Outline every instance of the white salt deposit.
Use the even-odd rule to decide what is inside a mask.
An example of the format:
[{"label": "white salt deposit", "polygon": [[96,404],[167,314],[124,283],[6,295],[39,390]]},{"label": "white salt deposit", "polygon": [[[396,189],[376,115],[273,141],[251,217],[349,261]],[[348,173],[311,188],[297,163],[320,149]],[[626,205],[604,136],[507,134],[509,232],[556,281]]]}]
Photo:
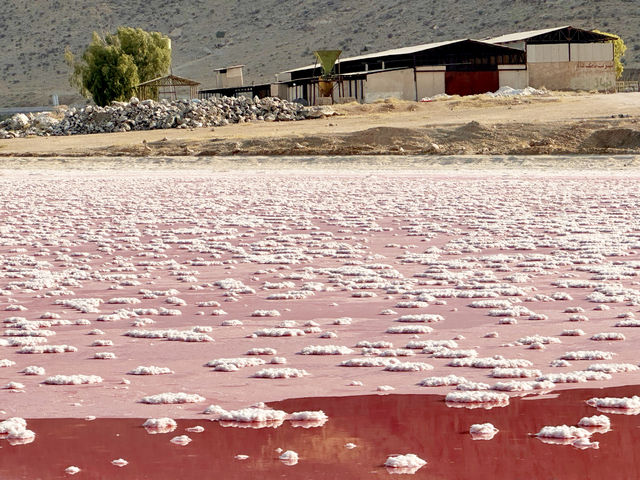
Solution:
[{"label": "white salt deposit", "polygon": [[52,385],[70,385],[93,384],[102,383],[103,380],[102,377],[95,375],[86,375],[79,374],[75,375],[55,375],[46,379],[41,383]]},{"label": "white salt deposit", "polygon": [[149,366],[139,366],[130,371],[126,374],[133,375],[155,375],[170,374],[175,373],[171,369],[167,367]]},{"label": "white salt deposit", "polygon": [[256,310],[250,314],[253,317],[277,317],[281,315],[279,311],[277,310]]},{"label": "white salt deposit", "polygon": [[150,418],[145,421],[142,426],[146,429],[148,433],[154,434],[163,433],[168,433],[174,431],[177,427],[177,423],[174,419],[166,417],[159,418]]},{"label": "white salt deposit", "polygon": [[125,460],[121,458],[113,460],[111,462],[114,466],[123,467],[127,465],[128,465],[128,461]]},{"label": "white salt deposit", "polygon": [[189,444],[192,440],[191,438],[186,435],[182,435],[174,437],[169,441],[172,443],[181,446],[185,446]]},{"label": "white salt deposit", "polygon": [[603,333],[598,333],[591,336],[590,339],[596,341],[621,341],[625,340],[625,336],[621,333],[609,332],[601,332]]},{"label": "white salt deposit", "polygon": [[434,368],[432,365],[426,363],[420,362],[400,362],[386,365],[384,369],[385,371],[396,372],[412,372],[430,370]]},{"label": "white salt deposit", "polygon": [[105,359],[103,360],[109,359],[113,359],[117,358],[115,354],[111,352],[95,352],[93,356],[94,359]]},{"label": "white salt deposit", "polygon": [[20,373],[24,373],[26,375],[41,375],[39,376],[45,375],[45,370],[43,367],[35,366],[28,366],[21,370]]},{"label": "white salt deposit", "polygon": [[589,365],[586,370],[598,372],[610,373],[622,373],[636,371],[640,369],[639,367],[633,364],[622,363],[620,364],[595,364]]},{"label": "white salt deposit", "polygon": [[413,315],[404,315],[395,320],[397,322],[420,322],[431,323],[440,322],[445,319],[440,315],[434,314],[415,314]]},{"label": "white salt deposit", "polygon": [[595,416],[581,418],[577,425],[580,427],[601,427],[606,429],[610,429],[611,425],[610,419],[604,415],[593,415]]},{"label": "white salt deposit", "polygon": [[423,334],[430,333],[434,330],[432,328],[425,325],[418,325],[412,326],[406,325],[408,326],[394,326],[387,328],[386,333],[395,334]]},{"label": "white salt deposit", "polygon": [[16,363],[8,359],[4,359],[0,360],[0,368],[5,368],[10,367],[16,364]]},{"label": "white salt deposit", "polygon": [[611,360],[614,354],[611,352],[592,350],[594,351],[573,351],[567,352],[560,358],[566,360]]},{"label": "white salt deposit", "polygon": [[69,475],[74,475],[80,472],[81,470],[79,467],[75,466],[70,466],[65,469],[65,473],[66,473]]},{"label": "white salt deposit", "polygon": [[563,425],[558,426],[544,426],[538,433],[534,434],[539,437],[561,439],[569,439],[586,438],[591,436],[591,432],[585,429],[579,427]]},{"label": "white salt deposit", "polygon": [[266,361],[260,358],[251,357],[253,358],[238,357],[240,358],[221,358],[209,361],[204,366],[215,368],[221,366],[225,366],[232,365],[236,367],[236,369],[254,366],[264,365]]},{"label": "white salt deposit", "polygon": [[458,403],[487,403],[503,405],[508,405],[509,401],[509,397],[507,394],[488,391],[454,391],[448,393],[445,398],[445,402]]},{"label": "white salt deposit", "polygon": [[205,398],[196,394],[190,394],[182,392],[176,393],[164,393],[153,395],[143,397],[139,402],[146,404],[173,404],[196,403],[204,401]]},{"label": "white salt deposit", "polygon": [[429,377],[422,380],[418,383],[419,386],[428,387],[450,386],[454,386],[463,383],[467,383],[468,381],[466,378],[458,376],[452,375],[441,377]]},{"label": "white salt deposit", "polygon": [[590,399],[586,401],[587,404],[594,407],[600,407],[618,409],[629,409],[636,410],[640,409],[640,396],[634,396],[632,397],[624,397],[620,398],[614,397],[609,397],[599,398],[595,397]]},{"label": "white salt deposit", "polygon": [[254,347],[246,352],[245,355],[276,355],[277,353],[276,349],[268,347]]},{"label": "white salt deposit", "polygon": [[300,352],[300,354],[305,355],[345,355],[354,353],[354,351],[346,346],[328,345],[311,345],[303,348]]},{"label": "white salt deposit", "polygon": [[494,378],[528,378],[540,376],[541,374],[540,370],[534,369],[512,368],[495,368],[491,371],[490,376]]},{"label": "white salt deposit", "polygon": [[258,337],[285,337],[292,336],[290,337],[299,336],[304,336],[305,332],[301,329],[287,328],[265,328],[255,331],[254,334]]},{"label": "white salt deposit", "polygon": [[260,370],[253,374],[252,377],[257,378],[268,378],[272,379],[281,378],[296,378],[310,375],[306,370],[301,369],[287,368],[266,368],[261,370]]},{"label": "white salt deposit", "polygon": [[298,456],[297,452],[291,450],[287,450],[279,456],[279,458],[285,465],[292,466],[297,464],[299,460],[299,456]]},{"label": "white salt deposit", "polygon": [[398,454],[389,456],[385,462],[383,466],[394,469],[408,469],[413,471],[410,473],[415,473],[418,469],[425,465],[427,462],[416,455],[411,453],[407,454],[401,455]]},{"label": "white salt deposit", "polygon": [[493,438],[499,431],[493,424],[489,423],[485,423],[481,424],[472,424],[470,427],[469,432],[474,440],[489,440]]}]

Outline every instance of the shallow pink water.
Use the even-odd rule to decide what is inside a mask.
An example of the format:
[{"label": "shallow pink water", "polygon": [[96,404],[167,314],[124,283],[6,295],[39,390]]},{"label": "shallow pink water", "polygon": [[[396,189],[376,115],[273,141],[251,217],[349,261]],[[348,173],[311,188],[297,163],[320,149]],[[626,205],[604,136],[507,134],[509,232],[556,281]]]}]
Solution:
[{"label": "shallow pink water", "polygon": [[[401,315],[430,313],[445,317],[442,322],[428,324],[435,331],[419,335],[420,340],[465,338],[457,341],[459,349],[476,349],[479,357],[503,356],[508,359],[529,359],[542,374],[580,371],[595,363],[636,363],[640,329],[613,327],[622,313],[638,314],[640,233],[638,179],[601,175],[549,176],[441,175],[394,173],[376,174],[133,172],[112,173],[12,173],[0,178],[0,318],[23,317],[27,322],[39,320],[43,312],[52,312],[73,324],[40,328],[55,332],[46,343],[73,345],[77,352],[49,354],[18,354],[18,347],[0,346],[0,357],[16,363],[0,370],[0,386],[12,381],[24,384],[23,392],[0,390],[4,414],[28,418],[166,416],[185,418],[197,416],[209,403],[237,409],[258,402],[303,397],[375,394],[378,386],[389,385],[402,394],[445,393],[454,387],[426,388],[416,385],[422,378],[453,374],[494,385],[488,369],[446,366],[450,359],[433,357],[420,352],[400,360],[429,363],[433,371],[387,372],[380,368],[339,368],[340,361],[363,356],[356,342],[385,340],[402,349],[415,335],[385,333],[388,327],[423,325],[395,322]],[[253,347],[273,347],[288,364],[247,367],[234,372],[214,372],[203,365],[212,359],[241,357]],[[517,325],[499,325],[487,308],[470,308],[472,300],[506,300],[549,318],[537,321],[520,315]],[[299,337],[246,338],[258,329],[274,327],[286,320],[317,322],[320,332],[336,332],[337,338],[319,338],[319,332]],[[124,336],[131,329],[188,331],[196,326],[212,327],[208,334],[215,342],[182,342]],[[200,404],[146,405],[138,401],[146,395],[181,391],[206,397]],[[549,362],[575,350],[602,350],[614,354],[612,360],[573,360],[570,367],[550,367]],[[481,290],[480,298],[444,297],[445,305],[431,299],[419,308],[398,308],[395,304],[442,290],[465,294]],[[42,385],[43,379],[60,374],[100,375],[104,382],[94,385]],[[263,367],[285,367],[307,370],[308,377],[283,379],[251,378]],[[181,316],[143,314],[108,322],[97,319],[123,309],[180,309]],[[537,334],[562,340],[541,351],[512,343],[519,338]],[[334,345],[353,348],[349,355],[298,355],[305,346]],[[103,299],[97,311],[84,313],[54,302],[90,298]],[[136,377],[126,373],[139,365],[169,367],[175,374]],[[588,383],[603,386],[640,383],[639,372],[616,373],[611,380]],[[304,299],[268,300],[267,295],[305,289],[318,289]],[[254,290],[235,293],[214,284],[229,277]],[[592,341],[591,335],[604,332],[624,333],[625,341]],[[588,322],[570,322],[566,307],[583,307]],[[45,376],[26,376],[19,371],[30,365],[45,367]],[[280,317],[251,317],[257,309],[278,310]],[[178,290],[145,299],[141,290]],[[558,336],[564,329],[584,329],[585,336]],[[95,352],[112,352],[116,359],[93,360]],[[131,323],[141,316],[156,323],[134,328]],[[106,303],[116,297],[135,299],[135,304]],[[243,326],[220,326],[227,319],[241,319]],[[200,307],[197,302],[217,300],[221,307]],[[165,303],[171,295],[185,301],[184,306]],[[340,317],[352,317],[351,325],[333,325]],[[112,340],[113,346],[89,346],[97,340]],[[376,297],[354,298],[354,292],[373,292]],[[550,301],[549,296],[561,293],[573,298]],[[269,290],[266,283],[293,282]],[[585,387],[581,384],[557,384],[557,388]],[[581,287],[557,284],[580,280]],[[219,308],[227,313],[219,317],[210,313]],[[86,335],[98,327],[105,335]],[[599,304],[607,304],[610,310],[593,310]],[[498,338],[484,338],[488,332],[498,332]],[[79,319],[89,320],[89,325],[74,324]],[[27,310],[6,310],[14,304]],[[17,327],[5,322],[5,332]],[[380,315],[387,308],[397,314]],[[354,379],[364,386],[349,386]]]},{"label": "shallow pink water", "polygon": [[[461,480],[479,477],[506,480],[523,478],[575,480],[609,478],[638,478],[640,470],[636,446],[639,439],[640,416],[609,414],[612,429],[605,433],[594,433],[591,440],[599,442],[599,449],[580,450],[570,445],[547,444],[530,435],[546,425],[575,425],[581,417],[601,414],[584,401],[593,396],[632,396],[640,391],[637,386],[605,389],[576,389],[562,392],[553,398],[514,399],[507,408],[481,409],[448,408],[439,395],[402,395],[298,399],[274,403],[272,407],[292,411],[322,409],[330,418],[321,428],[297,428],[288,422],[276,428],[243,428],[225,427],[202,418],[178,421],[176,431],[150,435],[141,426],[144,419],[99,419],[92,421],[73,419],[51,419],[29,420],[29,425],[36,433],[35,442],[26,445],[9,446],[6,441],[0,441],[0,477],[11,480],[70,478],[63,472],[70,464],[81,468],[77,478],[94,479],[110,478],[167,480],[176,478],[195,479],[210,476],[229,479],[272,478],[356,479],[390,475],[383,465],[388,455],[414,453],[428,463],[414,474],[414,478]],[[491,440],[473,440],[468,432],[471,424],[490,422],[500,430]],[[277,449],[292,450],[299,454],[299,463],[288,467],[279,461]],[[186,446],[173,445],[169,439],[186,434],[193,440]],[[117,458],[124,458],[129,464],[120,468],[110,463]],[[203,433],[191,433],[186,429],[197,425],[205,427]],[[346,443],[356,444],[354,449],[345,448]],[[235,459],[240,454],[249,456],[244,460]]]}]

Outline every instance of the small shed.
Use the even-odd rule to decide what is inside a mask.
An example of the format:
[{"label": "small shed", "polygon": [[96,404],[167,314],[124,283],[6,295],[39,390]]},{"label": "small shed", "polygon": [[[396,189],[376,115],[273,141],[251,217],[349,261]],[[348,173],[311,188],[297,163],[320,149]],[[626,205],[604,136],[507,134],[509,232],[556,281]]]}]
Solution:
[{"label": "small shed", "polygon": [[188,99],[197,98],[197,88],[201,83],[171,74],[165,76],[156,78],[137,85],[138,95],[141,100],[148,99],[152,99],[157,100],[161,98],[178,99],[178,89],[189,89]]}]

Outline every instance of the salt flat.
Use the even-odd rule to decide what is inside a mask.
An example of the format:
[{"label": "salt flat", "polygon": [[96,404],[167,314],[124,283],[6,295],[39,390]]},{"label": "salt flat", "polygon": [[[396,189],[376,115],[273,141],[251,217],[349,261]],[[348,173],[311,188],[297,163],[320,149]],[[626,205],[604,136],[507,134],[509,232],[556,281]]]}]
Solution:
[{"label": "salt flat", "polygon": [[640,221],[636,215],[640,202],[637,172],[580,171],[437,171],[290,171],[98,170],[5,170],[0,180],[0,318],[2,322],[0,383],[5,415],[36,418],[101,416],[195,418],[211,404],[231,409],[288,398],[386,393],[458,393],[457,399],[545,393],[553,389],[640,384],[635,346],[640,338],[639,319]]}]

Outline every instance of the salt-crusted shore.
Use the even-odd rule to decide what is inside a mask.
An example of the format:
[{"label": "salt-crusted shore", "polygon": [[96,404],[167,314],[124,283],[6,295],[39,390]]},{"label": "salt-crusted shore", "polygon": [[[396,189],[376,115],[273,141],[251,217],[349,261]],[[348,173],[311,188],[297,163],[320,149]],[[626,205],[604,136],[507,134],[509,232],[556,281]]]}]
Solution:
[{"label": "salt-crusted shore", "polygon": [[507,409],[509,395],[536,395],[559,389],[640,384],[640,371],[634,345],[640,340],[638,272],[637,176],[605,172],[497,176],[493,173],[347,172],[183,172],[123,170],[111,177],[99,172],[14,170],[1,177],[0,274],[0,384],[6,418],[82,417],[200,418],[209,404],[231,411],[287,398],[399,393],[450,393],[447,405],[464,407],[482,402]]}]

